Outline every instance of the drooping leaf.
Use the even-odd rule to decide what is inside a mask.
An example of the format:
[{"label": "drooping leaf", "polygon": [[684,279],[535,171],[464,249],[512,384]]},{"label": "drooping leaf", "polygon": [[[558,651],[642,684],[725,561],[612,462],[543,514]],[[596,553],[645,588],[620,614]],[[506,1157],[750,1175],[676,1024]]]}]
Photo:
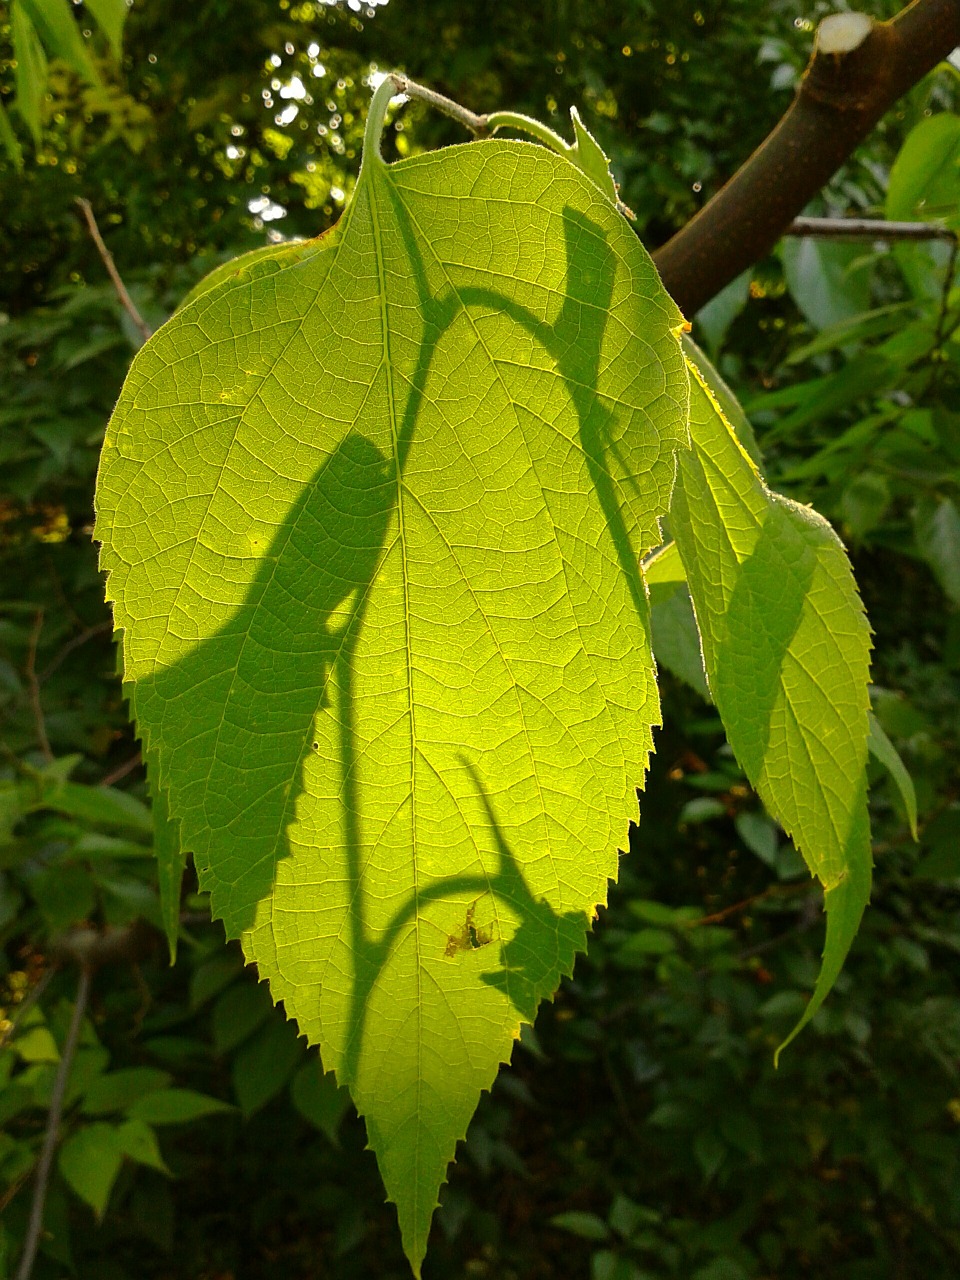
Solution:
[{"label": "drooping leaf", "polygon": [[834,982],[857,929],[871,887],[871,852],[865,776],[868,728],[869,631],[842,544],[821,516],[768,490],[696,370],[691,365],[691,451],[681,451],[670,522],[685,568],[699,626],[709,686],[737,758],[772,816],[783,826],[824,888],[827,929],[823,963],[813,996],[790,1040],[818,1009]]},{"label": "drooping leaf", "polygon": [[114,1126],[99,1122],[82,1126],[66,1139],[59,1152],[58,1163],[61,1174],[77,1195],[94,1210],[98,1217],[103,1215],[122,1163],[123,1153],[118,1142]]},{"label": "drooping leaf", "polygon": [[616,865],[659,715],[639,558],[655,545],[685,432],[687,380],[676,334],[680,319],[637,240],[599,188],[565,159],[528,143],[488,140],[385,166],[375,148],[390,86],[375,96],[360,183],[337,230],[292,264],[267,256],[185,306],[138,354],[107,435],[98,486],[98,526],[138,729],[213,907],[358,1104],[417,1273],[440,1183],[477,1102],[542,999],[569,970]]}]

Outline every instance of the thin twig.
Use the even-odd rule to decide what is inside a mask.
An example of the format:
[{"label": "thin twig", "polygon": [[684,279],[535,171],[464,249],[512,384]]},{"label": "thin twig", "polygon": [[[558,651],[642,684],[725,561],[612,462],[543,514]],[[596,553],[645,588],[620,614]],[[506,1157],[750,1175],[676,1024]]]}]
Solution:
[{"label": "thin twig", "polygon": [[146,342],[152,335],[152,331],[141,316],[127,290],[117,269],[113,258],[103,240],[90,202],[77,196],[76,201],[84,216],[89,233],[94,242],[120,302]]},{"label": "thin twig", "polygon": [[40,696],[40,690],[36,672],[36,662],[37,648],[44,621],[44,611],[41,607],[37,612],[29,644],[25,675],[30,703],[32,709],[36,734],[42,755],[47,762],[52,762],[54,758],[46,731],[45,723]]},{"label": "thin twig", "polygon": [[67,643],[38,677],[39,684],[43,684],[59,667],[70,654],[91,639],[98,635],[113,630],[113,624],[110,620],[92,627],[88,628]]},{"label": "thin twig", "polygon": [[84,966],[80,971],[74,1007],[53,1086],[46,1129],[37,1169],[29,1221],[16,1280],[30,1280],[41,1236],[46,1196],[54,1157],[58,1143],[62,1110],[72,1064],[78,1044],[82,1022],[89,998],[92,976],[91,968]]},{"label": "thin twig", "polygon": [[848,217],[799,217],[788,226],[784,234],[795,237],[816,238],[864,238],[887,241],[898,240],[945,240],[957,244],[957,233],[946,227],[923,222],[910,222]]},{"label": "thin twig", "polygon": [[484,137],[489,131],[487,115],[478,115],[447,97],[398,73],[391,73],[390,77],[399,93],[426,102],[458,122],[478,137]]},{"label": "thin twig", "polygon": [[99,784],[102,787],[111,786],[126,777],[137,767],[141,764],[142,760],[141,752],[138,750],[135,754],[104,777]]}]

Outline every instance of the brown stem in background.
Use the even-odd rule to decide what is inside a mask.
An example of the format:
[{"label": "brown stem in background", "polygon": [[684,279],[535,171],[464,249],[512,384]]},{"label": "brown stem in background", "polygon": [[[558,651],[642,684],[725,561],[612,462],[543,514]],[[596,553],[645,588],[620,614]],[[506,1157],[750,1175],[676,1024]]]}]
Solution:
[{"label": "brown stem in background", "polygon": [[44,620],[44,609],[38,609],[29,642],[27,661],[24,672],[27,685],[27,689],[34,720],[36,734],[41,753],[48,763],[54,759],[47,734],[40,695],[40,690],[36,670],[37,649]]},{"label": "brown stem in background", "polygon": [[78,196],[76,203],[83,213],[89,233],[94,242],[120,302],[146,342],[152,335],[152,331],[143,319],[130,296],[116,267],[114,260],[103,240],[90,202]]},{"label": "brown stem in background", "polygon": [[72,1016],[54,1082],[45,1133],[37,1170],[29,1220],[16,1280],[30,1280],[40,1240],[46,1196],[54,1157],[58,1143],[62,1111],[71,1068],[79,1039],[82,1022],[89,998],[93,970],[86,966],[81,968]]},{"label": "brown stem in background", "polygon": [[687,225],[653,255],[666,288],[689,317],[771,249],[797,215],[824,186],[887,111],[902,96],[960,44],[960,0],[914,0],[890,22],[865,22],[867,34],[845,52],[831,50],[821,25],[815,50],[793,103],[774,130],[731,179]]}]

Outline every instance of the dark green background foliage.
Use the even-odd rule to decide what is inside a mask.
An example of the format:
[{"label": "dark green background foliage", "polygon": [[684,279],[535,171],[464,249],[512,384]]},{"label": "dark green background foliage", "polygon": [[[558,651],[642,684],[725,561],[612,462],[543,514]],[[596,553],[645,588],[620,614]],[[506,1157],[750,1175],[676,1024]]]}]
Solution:
[{"label": "dark green background foliage", "polygon": [[[781,0],[599,0],[594,4],[391,0],[375,9],[269,0],[137,0],[128,20],[122,69],[92,37],[107,86],[96,91],[53,62],[40,147],[23,130],[24,172],[0,157],[0,737],[0,1003],[4,1025],[53,965],[58,937],[78,923],[123,925],[140,918],[134,955],[98,971],[70,1091],[38,1277],[400,1277],[408,1273],[360,1123],[294,1036],[195,896],[184,899],[180,959],[171,970],[161,945],[147,811],[144,782],[119,683],[90,530],[97,447],[137,341],[72,204],[88,197],[130,290],[151,326],[159,324],[206,269],[274,234],[312,236],[334,222],[356,172],[369,66],[400,68],[479,110],[508,106],[562,123],[575,102],[606,147],[647,246],[663,242],[731,172],[786,107],[823,5]],[[665,719],[640,822],[589,950],[481,1107],[445,1192],[424,1274],[437,1277],[788,1278],[822,1274],[869,1280],[960,1272],[960,627],[959,296],[944,286],[946,258],[895,256],[877,246],[800,248],[794,243],[762,263],[703,316],[699,334],[753,414],[771,482],[833,518],[850,545],[876,637],[874,709],[917,779],[922,839],[914,846],[890,783],[877,773],[871,799],[878,873],[874,902],[835,995],[774,1073],[771,1054],[812,987],[822,935],[819,896],[743,781],[710,708],[665,675]],[[11,1274],[21,1244],[58,1041],[62,1044],[77,978],[68,964],[54,973],[0,1056],[0,1276]],[[930,113],[955,109],[956,75],[943,68],[901,103],[810,212],[882,213],[890,168],[908,132]],[[457,139],[455,126],[415,105],[399,113],[390,144],[401,155]],[[0,93],[9,107],[14,84],[6,9],[0,5]],[[139,1137],[120,1158],[105,1154],[130,1119]],[[957,217],[960,177],[955,174],[939,216]],[[281,96],[296,73],[309,97]],[[898,6],[864,3],[878,17]]]}]

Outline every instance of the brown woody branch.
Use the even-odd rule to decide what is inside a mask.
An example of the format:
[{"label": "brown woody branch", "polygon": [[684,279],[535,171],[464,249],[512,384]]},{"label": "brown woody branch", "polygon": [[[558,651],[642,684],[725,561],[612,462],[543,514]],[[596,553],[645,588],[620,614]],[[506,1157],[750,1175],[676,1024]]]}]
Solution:
[{"label": "brown woody branch", "polygon": [[886,112],[902,96],[960,44],[960,0],[915,0],[889,22],[876,22],[856,15],[843,15],[848,25],[842,29],[837,15],[822,22],[814,52],[793,103],[774,130],[731,179],[687,225],[653,255],[665,286],[686,315],[692,316],[721,289],[768,252],[803,208],[824,186]]}]

